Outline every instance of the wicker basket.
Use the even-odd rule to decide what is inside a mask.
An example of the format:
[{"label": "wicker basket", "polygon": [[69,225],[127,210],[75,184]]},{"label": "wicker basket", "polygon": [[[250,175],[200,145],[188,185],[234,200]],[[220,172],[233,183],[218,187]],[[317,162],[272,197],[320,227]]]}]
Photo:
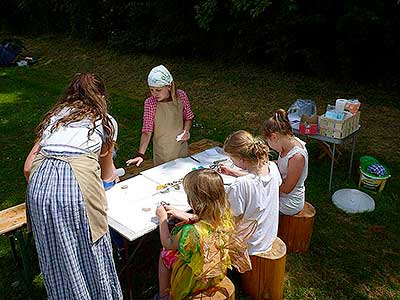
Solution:
[{"label": "wicker basket", "polygon": [[338,120],[325,117],[325,114],[319,117],[319,134],[325,136],[340,139],[344,138],[351,134],[359,128],[360,111],[355,114],[351,115],[350,113],[346,114],[344,120]]}]

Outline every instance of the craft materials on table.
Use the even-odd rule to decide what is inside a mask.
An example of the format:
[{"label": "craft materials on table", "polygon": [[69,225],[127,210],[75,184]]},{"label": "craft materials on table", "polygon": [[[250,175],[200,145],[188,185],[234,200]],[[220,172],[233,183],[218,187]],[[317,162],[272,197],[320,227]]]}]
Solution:
[{"label": "craft materials on table", "polygon": [[181,181],[173,183],[167,187],[172,188],[168,193],[155,193],[159,184],[142,175],[138,175],[129,179],[119,183],[106,192],[108,203],[108,208],[107,212],[110,225],[128,239],[132,240],[142,235],[155,229],[158,223],[155,212],[157,207],[161,203],[168,203],[172,206],[187,211],[190,207],[187,202],[187,198],[182,188],[177,189],[173,186],[181,185]]},{"label": "craft materials on table", "polygon": [[[192,158],[203,166],[208,167],[217,171],[222,163],[227,166],[231,168],[238,169],[233,163],[227,155],[226,155],[221,147],[214,147],[191,156]],[[225,185],[229,185],[235,181],[235,177],[221,174]]]}]

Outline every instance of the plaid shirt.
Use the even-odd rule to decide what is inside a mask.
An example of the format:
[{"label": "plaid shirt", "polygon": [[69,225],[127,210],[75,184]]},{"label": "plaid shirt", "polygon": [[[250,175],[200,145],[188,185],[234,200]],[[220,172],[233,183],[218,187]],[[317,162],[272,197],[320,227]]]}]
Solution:
[{"label": "plaid shirt", "polygon": [[[143,123],[142,132],[153,132],[154,128],[154,124],[155,116],[157,105],[157,101],[155,97],[151,96],[145,100],[144,104]],[[177,89],[178,98],[179,98],[183,106],[183,121],[191,120],[195,117],[191,109],[189,99],[184,91]]]}]

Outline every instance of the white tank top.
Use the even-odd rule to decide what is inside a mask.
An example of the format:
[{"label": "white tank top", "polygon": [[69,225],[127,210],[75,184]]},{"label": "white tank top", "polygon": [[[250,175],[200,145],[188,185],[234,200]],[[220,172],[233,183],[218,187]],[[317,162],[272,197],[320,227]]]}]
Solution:
[{"label": "white tank top", "polygon": [[295,146],[288,152],[286,156],[282,157],[279,155],[277,162],[278,167],[282,178],[284,181],[287,177],[288,169],[288,162],[290,158],[299,153],[304,156],[305,161],[303,170],[301,175],[298,181],[292,191],[288,194],[280,193],[280,212],[286,215],[293,215],[299,212],[303,209],[305,200],[305,187],[304,183],[307,177],[308,173],[308,154],[307,150],[305,146],[305,142],[296,137],[295,138],[303,147]]}]

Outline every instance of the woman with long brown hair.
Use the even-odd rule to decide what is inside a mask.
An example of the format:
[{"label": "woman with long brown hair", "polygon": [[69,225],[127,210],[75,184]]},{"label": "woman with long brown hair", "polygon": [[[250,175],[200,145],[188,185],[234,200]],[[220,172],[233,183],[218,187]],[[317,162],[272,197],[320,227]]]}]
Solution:
[{"label": "woman with long brown hair", "polygon": [[106,199],[102,181],[114,181],[112,153],[117,133],[117,123],[107,112],[107,98],[104,84],[100,78],[93,74],[76,74],[56,104],[46,115],[37,128],[37,134],[35,143],[25,162],[24,172],[28,181],[27,196],[27,213],[32,227],[42,273],[49,299],[123,299],[113,260],[111,243],[108,229],[106,211]]}]

